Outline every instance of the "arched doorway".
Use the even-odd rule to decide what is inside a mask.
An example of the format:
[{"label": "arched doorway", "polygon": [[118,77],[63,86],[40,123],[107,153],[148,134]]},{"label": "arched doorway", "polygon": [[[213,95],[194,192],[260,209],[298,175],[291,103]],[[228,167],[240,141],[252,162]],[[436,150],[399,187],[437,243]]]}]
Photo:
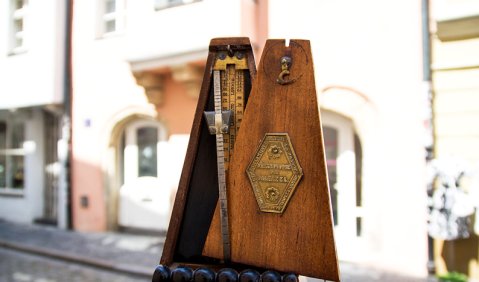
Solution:
[{"label": "arched doorway", "polygon": [[128,229],[157,230],[166,230],[168,225],[170,213],[170,196],[171,190],[164,180],[162,168],[167,160],[162,154],[165,150],[167,145],[167,140],[166,131],[162,123],[152,120],[138,119],[128,123],[125,128],[121,137],[119,149],[119,163],[121,183],[119,194],[118,219],[118,224],[120,228]]},{"label": "arched doorway", "polygon": [[362,206],[362,190],[361,181],[362,159],[362,151],[359,139],[355,133],[352,121],[347,118],[329,111],[324,111],[321,113],[322,119],[323,133],[326,155],[331,199],[334,221],[334,229],[338,254],[340,260],[358,260],[361,256],[361,242],[363,217],[361,212]]}]

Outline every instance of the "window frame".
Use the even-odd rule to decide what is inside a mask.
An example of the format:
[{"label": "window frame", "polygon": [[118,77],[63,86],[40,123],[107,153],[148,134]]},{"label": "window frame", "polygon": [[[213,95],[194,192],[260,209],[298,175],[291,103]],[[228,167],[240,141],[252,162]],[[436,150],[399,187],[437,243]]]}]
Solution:
[{"label": "window frame", "polygon": [[[23,3],[21,7],[17,7],[17,0],[10,0],[10,4],[9,15],[8,19],[9,23],[8,28],[9,28],[8,51],[8,55],[13,55],[23,53],[27,51],[27,48],[25,32],[27,19],[28,9],[29,0],[21,0]],[[16,30],[16,20],[21,20],[22,24],[21,30]],[[19,38],[21,40],[21,44],[16,43]]]},{"label": "window frame", "polygon": [[137,129],[141,128],[152,127],[156,128],[158,130],[157,149],[157,155],[156,159],[157,165],[157,178],[161,178],[162,173],[161,168],[162,168],[160,162],[165,161],[160,158],[161,150],[158,146],[161,146],[161,143],[167,142],[167,130],[165,125],[161,121],[146,119],[137,119],[128,123],[123,130],[121,144],[119,148],[120,156],[119,158],[121,162],[120,166],[122,167],[123,172],[120,179],[120,183],[123,185],[135,179],[140,178],[139,173],[139,150],[137,136]]},{"label": "window frame", "polygon": [[[135,139],[138,152],[137,153],[137,177],[152,176],[150,177],[158,177],[158,144],[160,141],[160,134],[161,134],[159,126],[147,125],[143,125],[145,126],[140,126],[136,128],[136,134]],[[151,164],[154,169],[151,176],[149,171],[145,171],[142,163],[148,162],[146,157],[145,159],[145,155],[142,151],[142,147],[144,151],[147,148],[143,148],[144,144],[140,141],[152,141],[147,137],[154,137],[155,141],[151,144],[153,148],[152,160],[155,162]],[[142,132],[145,133],[150,130],[153,130],[154,135],[146,136],[144,133],[142,136]],[[148,145],[144,146],[148,147]]]},{"label": "window frame", "polygon": [[[23,196],[26,186],[25,167],[26,165],[26,151],[24,147],[26,139],[26,122],[22,119],[8,117],[6,118],[0,118],[0,122],[4,122],[6,126],[5,133],[5,147],[0,149],[0,156],[5,156],[5,186],[0,186],[0,195],[4,195]],[[22,157],[23,169],[22,167],[23,179],[23,183],[22,187],[13,188],[13,182],[14,172],[10,169],[14,167],[12,157]],[[22,140],[20,140],[21,147],[17,148],[12,147],[14,127],[19,126],[17,125],[21,125],[22,129]]]},{"label": "window frame", "polygon": [[353,120],[333,111],[321,110],[321,123],[323,128],[323,139],[327,139],[324,135],[326,132],[324,128],[332,128],[337,130],[337,139],[336,174],[336,189],[337,193],[336,198],[337,204],[336,221],[337,225],[334,226],[335,239],[338,247],[337,251],[339,256],[345,260],[358,261],[364,259],[357,255],[364,253],[364,243],[367,237],[364,227],[367,221],[364,204],[364,192],[362,185],[358,186],[362,181],[362,168],[363,153],[360,139],[356,131]]},{"label": "window frame", "polygon": [[[107,38],[112,36],[116,36],[124,33],[126,25],[126,0],[113,0],[115,4],[115,8],[114,11],[107,11],[106,7],[109,0],[102,0],[98,1],[97,12],[98,16],[97,25],[97,38]],[[109,21],[113,21],[115,26],[114,30],[109,31],[107,27]]]}]

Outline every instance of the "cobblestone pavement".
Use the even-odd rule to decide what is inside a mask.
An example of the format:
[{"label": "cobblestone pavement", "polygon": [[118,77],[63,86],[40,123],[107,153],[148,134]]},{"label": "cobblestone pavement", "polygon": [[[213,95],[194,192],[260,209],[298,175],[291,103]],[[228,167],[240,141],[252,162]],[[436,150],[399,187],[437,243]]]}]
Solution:
[{"label": "cobblestone pavement", "polygon": [[152,281],[145,277],[141,277],[108,271],[101,269],[75,264],[65,262],[35,255],[26,254],[18,251],[2,249],[0,247],[0,281],[5,282],[61,282],[65,281],[74,282],[94,282],[98,281],[119,282],[135,282]]},{"label": "cobblestone pavement", "polygon": [[[42,282],[65,281],[151,281],[151,275],[160,258],[165,237],[161,234],[149,236],[109,232],[101,233],[87,233],[62,230],[56,228],[37,225],[27,225],[12,223],[0,220],[0,281],[23,281]],[[414,278],[377,269],[370,268],[355,264],[340,262],[341,281],[348,282],[373,282],[377,281],[398,282],[432,282],[437,280],[430,278]],[[306,278],[301,278],[301,282],[316,282],[321,280]],[[126,274],[136,274],[130,277]]]},{"label": "cobblestone pavement", "polygon": [[149,236],[128,234],[107,232],[103,233],[88,233],[68,231],[46,226],[17,224],[3,221],[0,221],[0,246],[64,259],[76,262],[80,262],[92,265],[100,265],[103,267],[113,269],[125,269],[128,271],[138,273],[151,274],[158,262],[159,261],[164,241],[164,236],[160,234],[156,236]]}]

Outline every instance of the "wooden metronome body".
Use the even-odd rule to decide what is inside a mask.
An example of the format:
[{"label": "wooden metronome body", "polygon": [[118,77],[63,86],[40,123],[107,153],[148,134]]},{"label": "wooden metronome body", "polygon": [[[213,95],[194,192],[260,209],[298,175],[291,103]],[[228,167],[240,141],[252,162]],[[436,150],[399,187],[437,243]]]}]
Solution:
[{"label": "wooden metronome body", "polygon": [[219,261],[206,257],[202,254],[206,239],[219,198],[218,187],[217,162],[215,138],[209,131],[207,122],[204,117],[205,112],[214,111],[214,85],[213,72],[219,57],[226,55],[226,61],[238,55],[247,66],[243,65],[239,84],[243,89],[243,107],[247,103],[253,80],[256,74],[256,68],[252,48],[248,38],[216,38],[211,40],[201,89],[195,114],[184,164],[161,260],[161,264],[170,266],[180,264],[215,264]]},{"label": "wooden metronome body", "polygon": [[[313,64],[309,40],[291,40],[287,47],[284,40],[267,40],[249,98],[245,96],[246,108],[242,116],[241,127],[236,133],[234,146],[226,175],[228,234],[229,242],[225,244],[223,213],[218,207],[218,182],[215,145],[201,116],[202,112],[211,107],[211,72],[207,72],[214,64],[215,52],[221,50],[217,43],[225,44],[228,40],[218,41],[212,40],[202,88],[183,171],[161,262],[167,266],[183,265],[217,265],[236,268],[268,269],[335,281],[339,281],[339,271],[334,240],[331,207],[321,125],[316,94]],[[249,81],[255,77],[254,62],[251,49],[247,49]],[[226,43],[230,46],[244,46],[250,43],[243,39],[233,39],[242,41],[238,44]],[[225,246],[229,247],[229,251],[225,253]]]}]

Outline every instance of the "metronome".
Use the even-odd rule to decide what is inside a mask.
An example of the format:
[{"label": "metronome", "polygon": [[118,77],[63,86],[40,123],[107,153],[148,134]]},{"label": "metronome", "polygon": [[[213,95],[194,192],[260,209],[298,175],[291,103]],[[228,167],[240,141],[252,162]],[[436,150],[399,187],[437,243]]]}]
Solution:
[{"label": "metronome", "polygon": [[334,240],[331,207],[321,125],[315,87],[314,72],[310,43],[306,40],[291,40],[287,47],[284,40],[267,40],[257,72],[249,38],[218,38],[211,39],[204,77],[191,132],[190,139],[161,261],[154,274],[153,281],[284,281],[297,281],[297,274],[339,282],[339,271]]}]

